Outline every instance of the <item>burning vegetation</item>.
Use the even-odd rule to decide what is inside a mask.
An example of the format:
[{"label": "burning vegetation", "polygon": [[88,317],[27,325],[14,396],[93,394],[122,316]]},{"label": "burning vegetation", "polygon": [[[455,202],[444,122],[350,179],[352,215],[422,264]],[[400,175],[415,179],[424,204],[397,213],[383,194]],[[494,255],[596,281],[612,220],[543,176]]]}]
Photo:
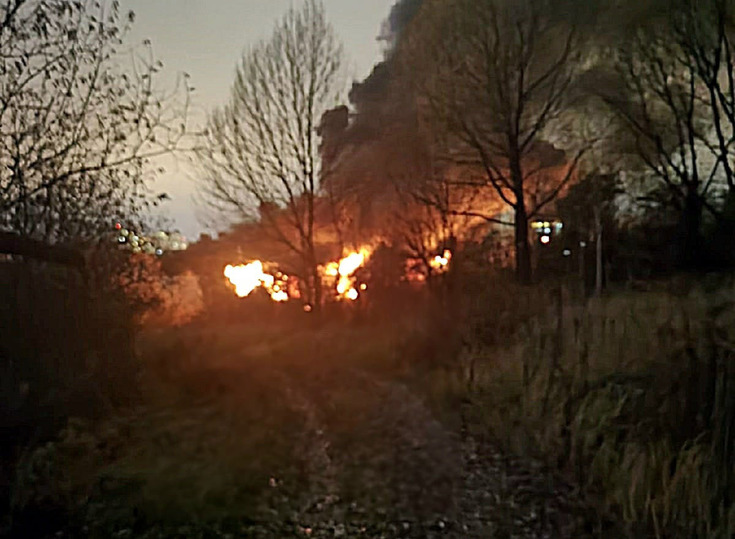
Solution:
[{"label": "burning vegetation", "polygon": [[[265,264],[259,260],[235,266],[227,265],[224,270],[224,275],[233,288],[236,295],[241,298],[247,297],[258,288],[265,290],[273,301],[279,303],[286,302],[292,299],[300,299],[304,297],[301,291],[303,281],[294,276],[287,275],[280,271],[268,272],[265,267],[275,267],[275,264]],[[357,275],[360,269],[364,267],[372,252],[370,247],[362,247],[357,250],[345,253],[341,259],[319,266],[320,274],[324,287],[333,293],[329,296],[335,300],[357,301],[363,291],[367,290],[367,284],[358,280]]]},{"label": "burning vegetation", "polygon": [[331,262],[323,267],[323,273],[326,277],[336,281],[335,289],[337,294],[337,299],[345,299],[353,301],[357,300],[360,295],[358,289],[366,285],[357,283],[356,276],[357,271],[363,267],[371,252],[369,248],[364,247],[356,251],[350,252],[337,262]]},{"label": "burning vegetation", "polygon": [[273,301],[278,302],[283,302],[288,301],[290,297],[287,291],[289,277],[279,272],[274,276],[264,271],[264,267],[262,261],[255,261],[244,265],[233,266],[229,264],[224,271],[224,275],[234,287],[236,295],[241,298],[247,297],[257,288],[262,288],[267,292]]}]

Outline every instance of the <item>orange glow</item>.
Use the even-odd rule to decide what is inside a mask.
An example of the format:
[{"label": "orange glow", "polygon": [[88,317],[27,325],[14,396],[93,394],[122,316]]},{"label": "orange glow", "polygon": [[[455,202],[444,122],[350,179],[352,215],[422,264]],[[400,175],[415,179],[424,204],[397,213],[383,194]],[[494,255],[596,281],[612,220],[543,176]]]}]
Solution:
[{"label": "orange glow", "polygon": [[434,270],[439,272],[443,272],[447,270],[450,263],[453,254],[449,250],[445,250],[441,256],[437,255],[429,262],[430,267]]},{"label": "orange glow", "polygon": [[[331,277],[336,279],[336,290],[338,299],[346,299],[352,301],[358,300],[360,294],[356,287],[356,279],[355,274],[365,263],[372,251],[367,247],[363,247],[358,250],[346,253],[339,261],[331,262],[324,266],[323,273],[326,277]],[[363,291],[367,288],[361,288]]]},{"label": "orange glow", "polygon": [[338,270],[340,276],[347,276],[353,274],[356,270],[362,266],[368,254],[364,249],[359,252],[354,252],[349,254],[340,261]]},{"label": "orange glow", "polygon": [[[263,288],[274,302],[284,302],[301,297],[297,279],[293,279],[279,271],[272,274],[268,272],[263,262],[257,260],[245,264],[234,266],[229,264],[224,270],[224,275],[233,286],[236,294],[242,298],[248,297],[257,288]],[[320,268],[326,284],[336,292],[336,299],[355,301],[360,297],[360,291],[367,290],[367,284],[358,284],[356,274],[370,256],[371,249],[364,247],[355,251],[347,252],[340,260],[330,262]],[[305,305],[304,310],[308,312],[312,310],[312,305]]]},{"label": "orange glow", "polygon": [[273,301],[280,302],[284,302],[289,300],[289,294],[283,289],[287,286],[281,278],[277,279],[272,275],[265,272],[262,261],[255,261],[248,264],[235,266],[229,265],[225,268],[224,273],[225,276],[235,288],[235,293],[241,298],[247,297],[257,288],[262,288],[266,290]]}]

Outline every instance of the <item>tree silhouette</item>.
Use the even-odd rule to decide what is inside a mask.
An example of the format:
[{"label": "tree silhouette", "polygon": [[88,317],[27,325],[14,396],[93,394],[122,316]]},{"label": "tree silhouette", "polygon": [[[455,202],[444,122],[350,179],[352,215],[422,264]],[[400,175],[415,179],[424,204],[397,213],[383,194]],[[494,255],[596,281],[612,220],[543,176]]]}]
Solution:
[{"label": "tree silhouette", "polygon": [[259,43],[245,53],[238,68],[229,104],[211,116],[204,146],[200,154],[205,176],[202,193],[205,204],[228,219],[260,221],[264,233],[287,247],[300,260],[299,276],[307,286],[310,302],[317,306],[321,303],[321,286],[315,242],[317,199],[320,193],[321,166],[317,130],[323,114],[337,104],[344,88],[344,54],[320,2],[309,0],[300,8],[292,8],[276,26],[270,38]]},{"label": "tree silhouette", "polygon": [[573,25],[557,20],[553,15],[554,2],[525,0],[514,2],[495,0],[461,0],[450,4],[428,3],[408,32],[405,42],[397,52],[403,59],[409,78],[412,72],[419,96],[426,101],[428,114],[435,120],[435,129],[444,130],[448,158],[457,158],[476,165],[484,171],[483,183],[493,188],[500,199],[512,209],[514,216],[516,266],[518,279],[526,284],[532,279],[529,235],[529,221],[555,200],[572,179],[583,150],[567,158],[566,170],[561,174],[543,173],[550,166],[556,164],[549,161],[553,155],[544,139],[545,130],[556,120],[568,101],[569,91],[576,74],[580,52],[580,38]]},{"label": "tree silhouette", "polygon": [[96,237],[116,220],[136,218],[144,208],[157,202],[147,188],[148,159],[178,148],[186,132],[186,114],[188,103],[188,86],[170,95],[161,95],[155,90],[156,76],[162,65],[154,60],[149,46],[124,49],[124,38],[134,19],[133,13],[122,15],[117,1],[108,2],[49,0],[17,0],[5,3],[0,13],[0,178],[0,228],[51,243]]}]

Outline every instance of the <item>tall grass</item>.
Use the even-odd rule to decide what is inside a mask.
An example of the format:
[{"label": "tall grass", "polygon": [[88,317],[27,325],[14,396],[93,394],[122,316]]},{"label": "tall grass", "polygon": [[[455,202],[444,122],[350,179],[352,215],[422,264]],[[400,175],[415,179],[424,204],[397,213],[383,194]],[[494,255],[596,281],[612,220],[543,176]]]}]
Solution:
[{"label": "tall grass", "polygon": [[600,519],[622,520],[629,537],[732,537],[735,532],[735,330],[735,289],[730,281],[686,287],[679,281],[656,291],[638,293],[622,292],[578,305],[558,299],[549,308],[527,318],[513,338],[475,353],[475,370],[471,396],[476,425],[488,431],[511,451],[540,458],[572,478],[595,502]]}]

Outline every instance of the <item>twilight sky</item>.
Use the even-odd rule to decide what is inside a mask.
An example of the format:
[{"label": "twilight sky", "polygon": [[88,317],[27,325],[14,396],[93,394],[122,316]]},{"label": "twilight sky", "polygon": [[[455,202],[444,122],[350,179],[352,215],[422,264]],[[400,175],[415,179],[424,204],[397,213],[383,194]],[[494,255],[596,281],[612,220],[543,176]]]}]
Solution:
[{"label": "twilight sky", "polygon": [[[178,73],[187,72],[196,91],[194,95],[194,118],[202,118],[206,111],[225,102],[229,93],[236,65],[245,46],[269,35],[276,20],[282,16],[291,4],[291,0],[120,0],[123,10],[132,9],[137,14],[132,40],[137,41],[147,38],[151,40],[156,57],[164,62],[167,82],[172,86]],[[388,15],[395,0],[324,0],[328,16],[344,43],[353,78],[362,79],[369,73],[374,63],[381,58],[381,49],[377,39],[382,22]],[[165,159],[163,164],[168,170],[154,188],[168,193],[172,199],[165,207],[166,214],[175,221],[175,225],[189,238],[195,239],[203,228],[197,218],[198,212],[192,200],[195,178],[185,160]]]}]

